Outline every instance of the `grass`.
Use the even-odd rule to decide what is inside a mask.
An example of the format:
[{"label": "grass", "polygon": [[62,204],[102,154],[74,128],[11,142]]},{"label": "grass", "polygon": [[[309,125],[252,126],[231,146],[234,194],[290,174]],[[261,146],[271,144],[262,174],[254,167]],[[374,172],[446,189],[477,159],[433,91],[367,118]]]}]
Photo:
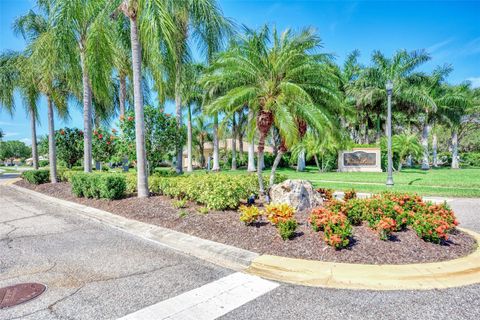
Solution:
[{"label": "grass", "polygon": [[[387,190],[416,193],[426,196],[476,197],[480,197],[480,169],[468,169],[452,170],[448,168],[441,168],[425,171],[418,169],[405,169],[400,172],[394,172],[393,176],[395,185],[389,189],[385,185],[387,174],[383,172],[379,173],[355,172],[332,172],[320,173],[313,167],[307,167],[306,172],[297,172],[293,169],[287,168],[280,168],[276,171],[285,175],[290,179],[302,179],[311,181],[315,187],[331,188],[335,190],[345,191],[352,188],[360,192],[368,192],[375,193]],[[228,171],[232,174],[243,171]]]}]

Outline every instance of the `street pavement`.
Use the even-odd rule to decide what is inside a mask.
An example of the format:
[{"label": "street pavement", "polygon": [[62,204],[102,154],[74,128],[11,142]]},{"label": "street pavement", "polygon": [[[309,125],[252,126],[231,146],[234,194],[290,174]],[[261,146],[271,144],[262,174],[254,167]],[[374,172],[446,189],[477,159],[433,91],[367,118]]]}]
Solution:
[{"label": "street pavement", "polygon": [[[22,282],[39,282],[47,285],[47,291],[37,299],[16,307],[0,310],[0,319],[118,319],[214,319],[414,319],[480,319],[480,285],[444,290],[416,291],[361,291],[326,289],[298,286],[272,282],[220,267],[126,233],[83,217],[71,209],[29,196],[0,183],[0,288]],[[454,199],[448,202],[455,210],[463,226],[480,232],[480,199]]]}]

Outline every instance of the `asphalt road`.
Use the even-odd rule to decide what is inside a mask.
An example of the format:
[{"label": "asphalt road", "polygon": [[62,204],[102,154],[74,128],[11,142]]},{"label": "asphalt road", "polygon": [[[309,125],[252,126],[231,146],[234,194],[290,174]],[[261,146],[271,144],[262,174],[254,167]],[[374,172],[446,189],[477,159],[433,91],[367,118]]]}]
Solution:
[{"label": "asphalt road", "polygon": [[[0,287],[22,282],[38,282],[47,284],[48,290],[40,298],[12,308],[0,310],[0,319],[115,319],[170,299],[174,300],[184,293],[229,278],[234,272],[141,239],[82,217],[68,209],[36,199],[0,184]],[[267,289],[265,293],[225,314],[221,319],[437,319],[480,319],[480,285],[444,290],[420,291],[359,291],[324,289],[281,284]],[[451,201],[463,225],[480,232],[480,199]],[[241,301],[240,297],[231,292],[227,299]]]}]

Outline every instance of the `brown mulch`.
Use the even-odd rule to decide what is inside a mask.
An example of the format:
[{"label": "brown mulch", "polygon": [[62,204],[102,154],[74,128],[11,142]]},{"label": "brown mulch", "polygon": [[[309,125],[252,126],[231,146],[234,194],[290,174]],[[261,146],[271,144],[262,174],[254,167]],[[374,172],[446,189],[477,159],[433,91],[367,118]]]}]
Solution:
[{"label": "brown mulch", "polygon": [[296,214],[299,225],[295,238],[284,242],[280,237],[275,227],[264,221],[252,226],[246,226],[238,220],[239,214],[235,211],[214,211],[207,214],[199,214],[197,205],[190,202],[187,209],[177,209],[172,206],[173,200],[163,196],[153,196],[147,199],[132,197],[114,201],[80,198],[73,197],[69,183],[45,184],[37,186],[19,180],[16,184],[51,196],[83,204],[136,220],[172,229],[203,238],[242,248],[262,254],[268,254],[298,258],[337,262],[375,264],[402,264],[432,262],[448,260],[464,256],[474,251],[477,245],[475,240],[470,236],[458,230],[453,233],[445,244],[439,245],[423,241],[410,229],[400,232],[396,232],[389,241],[383,241],[378,238],[377,234],[365,225],[354,227],[353,236],[350,247],[342,250],[335,250],[324,242],[322,232],[315,233],[306,223],[308,216],[306,212]]}]

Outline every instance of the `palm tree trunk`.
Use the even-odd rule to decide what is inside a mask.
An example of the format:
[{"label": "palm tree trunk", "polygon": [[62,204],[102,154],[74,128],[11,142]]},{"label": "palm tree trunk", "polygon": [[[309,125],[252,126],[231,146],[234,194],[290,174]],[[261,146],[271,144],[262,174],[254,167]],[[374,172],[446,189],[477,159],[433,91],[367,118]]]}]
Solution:
[{"label": "palm tree trunk", "polygon": [[88,72],[85,63],[85,53],[83,48],[80,53],[82,68],[82,74],[83,96],[83,111],[84,133],[84,172],[92,172],[92,95]]},{"label": "palm tree trunk", "polygon": [[192,157],[192,121],[191,106],[189,103],[188,107],[187,122],[187,172],[193,172]]},{"label": "palm tree trunk", "polygon": [[280,137],[280,142],[277,154],[276,154],[274,162],[272,166],[271,171],[269,182],[269,187],[270,189],[273,185],[275,181],[275,178],[276,170],[282,158],[283,154],[285,154],[287,150],[286,146],[285,146],[284,142]]},{"label": "palm tree trunk", "polygon": [[[256,171],[255,164],[255,151],[254,142],[254,138],[253,136],[249,143],[248,152],[248,164],[247,171],[250,172],[254,172]],[[253,121],[253,117],[254,115],[252,110],[249,110],[248,119],[248,128],[251,128],[251,122]]]},{"label": "palm tree trunk", "polygon": [[302,172],[304,171],[306,167],[305,160],[305,150],[303,150],[298,154],[297,163],[297,172]]},{"label": "palm tree trunk", "polygon": [[132,57],[133,78],[134,94],[135,125],[136,141],[137,169],[137,189],[139,198],[148,197],[149,195],[148,182],[147,165],[145,143],[145,134],[144,115],[143,96],[141,78],[141,47],[138,32],[137,19],[136,21],[136,16],[130,16]]},{"label": "palm tree trunk", "polygon": [[126,109],[126,76],[121,73],[120,75],[119,102],[119,109],[120,117],[124,117]]},{"label": "palm tree trunk", "polygon": [[452,149],[452,159],[451,168],[454,169],[459,169],[458,152],[458,131],[455,127],[452,131],[451,139]]},{"label": "palm tree trunk", "polygon": [[318,171],[320,172],[322,171],[320,165],[318,158],[316,154],[313,155]]},{"label": "palm tree trunk", "polygon": [[50,97],[47,95],[48,118],[48,129],[49,133],[48,137],[49,147],[49,153],[50,175],[50,179],[51,183],[57,183],[57,175],[56,156],[55,133],[54,122],[54,118],[53,103]]},{"label": "palm tree trunk", "polygon": [[213,164],[212,171],[220,171],[219,156],[219,147],[218,126],[218,114],[214,114],[213,133]]},{"label": "palm tree trunk", "polygon": [[436,133],[433,133],[432,140],[432,145],[433,163],[433,167],[438,167],[437,147],[437,137]]},{"label": "palm tree trunk", "polygon": [[32,151],[33,167],[36,171],[39,167],[38,152],[37,144],[36,125],[36,119],[35,110],[31,109],[30,111],[31,125],[31,131],[32,147]]},{"label": "palm tree trunk", "polygon": [[260,135],[259,139],[257,161],[257,174],[259,186],[259,196],[265,196],[265,191],[262,172],[263,170],[263,165],[262,161],[264,157],[264,153],[265,141],[273,122],[273,115],[271,112],[261,111],[257,118],[257,126]]},{"label": "palm tree trunk", "polygon": [[236,120],[235,113],[233,114],[232,123],[232,160],[231,169],[233,170],[237,170],[236,151],[237,130]]},{"label": "palm tree trunk", "polygon": [[424,170],[430,170],[429,161],[428,138],[430,129],[430,126],[426,120],[423,126],[422,131],[421,142],[423,149],[423,153],[421,169]]},{"label": "palm tree trunk", "polygon": [[[182,122],[181,89],[181,71],[182,69],[181,62],[177,62],[176,70],[175,87],[175,99],[176,117],[177,125],[179,132],[182,128]],[[177,145],[176,164],[176,173],[183,173],[183,145]]]},{"label": "palm tree trunk", "polygon": [[205,162],[204,147],[204,142],[205,144],[203,137],[201,137],[200,140],[199,148],[200,154],[200,163],[203,169],[206,165]]}]

